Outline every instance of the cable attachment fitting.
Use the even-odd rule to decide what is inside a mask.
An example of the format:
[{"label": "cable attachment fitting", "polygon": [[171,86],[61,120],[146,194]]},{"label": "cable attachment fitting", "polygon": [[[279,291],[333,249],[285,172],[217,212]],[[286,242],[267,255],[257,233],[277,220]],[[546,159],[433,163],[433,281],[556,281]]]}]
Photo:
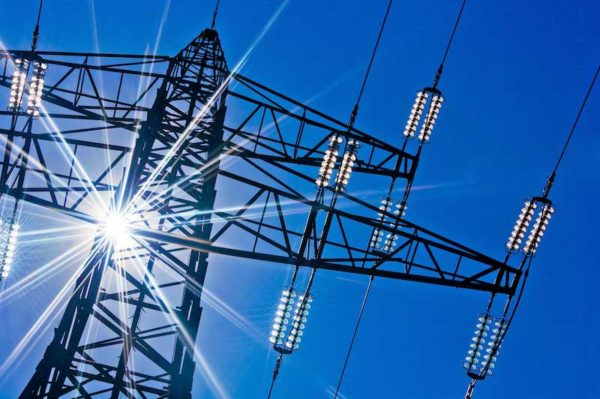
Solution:
[{"label": "cable attachment fitting", "polygon": [[443,64],[440,64],[436,72],[436,74],[434,80],[433,88],[437,88],[443,72]]},{"label": "cable attachment fitting", "polygon": [[358,102],[355,104],[350,116],[348,126],[348,131],[350,132],[353,128],[357,118],[358,114],[359,106]]},{"label": "cable attachment fitting", "polygon": [[545,199],[548,195],[554,183],[556,173],[557,172],[553,171],[546,183],[545,187],[543,191],[543,196]]}]

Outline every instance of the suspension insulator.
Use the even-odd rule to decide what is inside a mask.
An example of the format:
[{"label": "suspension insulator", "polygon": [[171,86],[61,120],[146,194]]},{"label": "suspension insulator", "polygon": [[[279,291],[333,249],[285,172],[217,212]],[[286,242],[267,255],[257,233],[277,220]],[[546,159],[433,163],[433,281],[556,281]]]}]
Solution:
[{"label": "suspension insulator", "polygon": [[336,180],[336,191],[345,191],[349,181],[356,160],[356,156],[359,145],[357,141],[353,140],[349,140],[347,149],[343,156],[341,165]]},{"label": "suspension insulator", "polygon": [[282,291],[280,302],[275,313],[274,321],[269,339],[275,350],[283,354],[289,354],[300,348],[300,345],[313,299],[312,296],[298,295],[291,287]]},{"label": "suspension insulator", "polygon": [[529,235],[526,243],[523,249],[525,254],[535,254],[536,251],[541,241],[541,239],[544,234],[550,219],[555,211],[552,204],[548,203],[543,205],[543,206],[537,217],[536,222]]},{"label": "suspension insulator", "polygon": [[405,128],[403,135],[408,138],[412,138],[415,134],[417,130],[427,99],[430,96],[425,91],[421,91],[417,93],[417,95],[414,104],[412,108],[407,122]]},{"label": "suspension insulator", "polygon": [[444,100],[441,94],[435,94],[432,99],[427,116],[418,137],[420,141],[425,142],[429,142],[432,131],[434,127],[440,111],[442,104]]},{"label": "suspension insulator", "polygon": [[[389,197],[382,200],[379,208],[381,212],[378,213],[379,219],[382,225],[385,223],[394,229],[399,228],[397,220],[405,217],[407,206],[402,204],[402,201],[398,201],[392,206],[393,201]],[[369,246],[373,251],[385,253],[392,252],[397,246],[399,235],[395,233],[388,233],[385,238],[385,240],[383,240],[384,233],[380,225],[374,229]],[[387,217],[391,212],[396,217],[394,218]]]},{"label": "suspension insulator", "polygon": [[[479,380],[483,379],[487,376],[492,375],[502,342],[508,325],[504,319],[496,319],[486,314],[479,316],[475,331],[463,366],[470,377]],[[489,335],[492,328],[493,328],[491,337]]]},{"label": "suspension insulator", "polygon": [[18,242],[18,238],[20,227],[19,223],[11,219],[9,220],[0,218],[0,278],[4,278],[9,277],[17,249]]},{"label": "suspension insulator", "polygon": [[335,165],[337,161],[339,145],[343,142],[343,138],[336,134],[330,138],[327,151],[325,151],[317,179],[315,180],[315,184],[319,187],[327,187],[331,178]]},{"label": "suspension insulator", "polygon": [[[404,136],[408,138],[413,138],[420,126],[418,140],[422,142],[429,142],[431,135],[439,114],[442,104],[444,100],[440,91],[434,88],[426,88],[418,92],[403,133]],[[424,111],[427,107],[427,111],[424,121],[421,123]],[[428,104],[428,99],[430,95],[432,97]]]},{"label": "suspension insulator", "polygon": [[286,331],[287,331],[293,307],[295,301],[296,293],[291,287],[282,291],[281,297],[276,311],[269,341],[275,346],[279,345],[283,345]]},{"label": "suspension insulator", "polygon": [[290,333],[285,344],[286,349],[291,350],[299,350],[303,334],[308,318],[310,308],[313,300],[312,296],[308,295],[307,297],[299,296],[295,311]]},{"label": "suspension insulator", "polygon": [[44,85],[44,78],[46,71],[48,65],[43,62],[39,61],[34,61],[33,66],[34,64],[33,74],[29,88],[29,94],[27,110],[27,114],[33,117],[39,117],[39,109],[41,105],[41,99],[43,91]]},{"label": "suspension insulator", "polygon": [[495,367],[495,363],[499,354],[499,350],[501,346],[506,330],[507,324],[505,320],[501,319],[494,322],[494,329],[492,332],[493,334],[490,339],[488,343],[488,347],[486,348],[486,352],[481,363],[482,372],[487,376],[492,375]]},{"label": "suspension insulator", "polygon": [[527,255],[534,255],[544,234],[550,219],[555,211],[550,200],[544,197],[535,197],[530,200],[526,201],[518,218],[511,234],[507,242],[506,247],[508,251],[513,252],[519,250],[522,242],[529,229],[531,223],[537,211],[536,221],[530,231],[526,242],[523,248],[523,252]]},{"label": "suspension insulator", "polygon": [[538,205],[532,200],[526,201],[518,218],[516,222],[512,232],[507,242],[506,246],[509,251],[517,251],[520,246],[528,228],[532,219],[534,212]]},{"label": "suspension insulator", "polygon": [[14,66],[15,68],[12,76],[11,87],[8,106],[10,111],[20,111],[23,98],[25,90],[25,86],[27,75],[27,69],[29,64],[28,60],[19,58],[14,61]]},{"label": "suspension insulator", "polygon": [[475,332],[474,333],[468,354],[465,358],[464,368],[470,373],[474,372],[477,370],[485,343],[488,335],[487,331],[489,331],[492,321],[488,314],[479,317]]}]

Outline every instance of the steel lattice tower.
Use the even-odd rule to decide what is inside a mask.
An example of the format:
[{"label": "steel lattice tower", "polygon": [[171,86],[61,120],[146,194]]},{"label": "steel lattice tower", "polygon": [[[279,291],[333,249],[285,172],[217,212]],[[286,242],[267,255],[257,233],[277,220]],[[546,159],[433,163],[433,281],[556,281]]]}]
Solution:
[{"label": "steel lattice tower", "polygon": [[[202,310],[200,306],[200,292],[192,290],[179,283],[179,306],[175,314],[181,325],[166,324],[144,329],[143,317],[152,317],[152,311],[160,311],[160,302],[147,287],[145,281],[122,271],[123,275],[135,289],[116,295],[102,295],[102,278],[105,267],[114,267],[110,249],[100,248],[95,254],[89,258],[53,340],[21,397],[57,397],[76,389],[81,378],[98,383],[97,391],[108,390],[114,399],[131,389],[142,394],[152,394],[162,397],[190,398],[194,365],[191,354],[182,340],[174,339],[169,353],[158,353],[153,346],[153,339],[177,336],[179,328],[185,328],[190,340],[195,341]],[[145,199],[154,199],[152,205],[160,214],[169,215],[176,212],[193,214],[186,221],[186,228],[178,228],[176,220],[166,217],[160,224],[160,229],[176,228],[186,236],[205,241],[209,240],[212,227],[209,216],[215,200],[215,182],[218,159],[213,158],[222,145],[223,133],[224,97],[222,87],[228,71],[216,31],[206,30],[169,62],[166,73],[153,104],[139,130],[123,194],[124,202],[129,201],[134,193]],[[208,254],[186,249],[187,254],[178,256],[185,261],[184,267],[187,277],[201,287],[206,274]],[[132,347],[143,354],[160,372],[154,375],[141,374],[127,366]],[[93,323],[99,323],[113,332],[115,337],[95,341],[83,338],[84,327]],[[120,353],[117,364],[107,364],[97,359],[93,352],[100,346],[118,348]],[[131,320],[120,320],[113,310],[115,298],[134,308]],[[184,152],[175,157],[165,158],[177,140],[184,140]],[[173,184],[183,188],[176,193],[161,194]],[[157,261],[148,256],[146,265],[149,274]],[[78,372],[78,366],[85,364],[98,372]],[[165,163],[158,175],[152,174],[159,163]],[[204,169],[203,173],[194,174],[194,169]],[[198,122],[192,123],[195,114],[199,114]],[[155,183],[147,184],[151,177]]]},{"label": "steel lattice tower", "polygon": [[[11,71],[18,69],[15,59],[47,64],[46,83],[40,95],[44,105],[38,116],[18,107],[0,113],[0,134],[5,140],[0,192],[20,202],[42,207],[97,226],[98,231],[91,253],[79,272],[74,288],[53,339],[21,397],[125,397],[190,398],[194,368],[194,344],[200,323],[202,291],[210,256],[221,256],[232,261],[246,259],[325,270],[477,290],[512,297],[520,284],[521,270],[410,222],[404,217],[405,201],[414,181],[424,142],[429,140],[430,128],[420,141],[409,141],[415,130],[410,130],[403,145],[391,145],[229,69],[216,30],[206,29],[176,56],[158,56],[9,50],[0,55],[0,86],[11,89]],[[332,187],[323,187],[315,197],[314,180],[333,136],[345,147],[360,143],[352,177],[388,194],[393,186],[402,187],[399,212],[394,212],[387,197],[383,207]],[[103,239],[107,212],[126,218],[136,245],[121,247]],[[372,245],[374,233],[393,238],[382,248]],[[425,88],[433,97],[433,107],[441,105],[441,92],[435,88]],[[315,214],[308,229],[295,215]],[[237,206],[232,210],[221,192],[234,194]],[[283,206],[294,206],[300,212],[284,213]]]}]

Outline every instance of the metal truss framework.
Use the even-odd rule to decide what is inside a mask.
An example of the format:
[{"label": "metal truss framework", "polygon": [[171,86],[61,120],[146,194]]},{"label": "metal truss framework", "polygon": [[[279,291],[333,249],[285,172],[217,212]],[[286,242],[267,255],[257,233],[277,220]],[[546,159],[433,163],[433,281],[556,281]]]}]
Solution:
[{"label": "metal truss framework", "polygon": [[[312,268],[471,289],[513,296],[521,275],[519,270],[385,211],[385,216],[396,223],[383,223],[378,204],[371,204],[364,193],[352,192],[352,185],[368,181],[368,186],[385,193],[393,180],[400,180],[407,191],[412,185],[421,152],[391,145],[228,69],[216,30],[206,29],[175,57],[85,53],[9,51],[0,55],[0,86],[9,90],[12,59],[42,60],[49,66],[42,98],[46,108],[37,120],[20,112],[0,111],[0,136],[5,146],[0,184],[2,194],[91,223],[101,223],[108,209],[99,202],[128,210],[138,244],[119,253],[97,239],[82,269],[54,337],[21,397],[123,397],[190,398],[194,369],[194,343],[202,314],[201,297],[210,254]],[[341,193],[334,207],[330,205],[331,188],[315,200],[313,183],[331,135],[361,143],[349,193]],[[303,220],[311,208],[332,218],[331,229],[321,244],[319,233],[325,217],[318,215],[304,251],[295,249],[303,234]],[[399,237],[397,248],[388,253],[374,252],[368,245],[375,228]],[[320,244],[324,249],[319,259],[313,256]]]}]

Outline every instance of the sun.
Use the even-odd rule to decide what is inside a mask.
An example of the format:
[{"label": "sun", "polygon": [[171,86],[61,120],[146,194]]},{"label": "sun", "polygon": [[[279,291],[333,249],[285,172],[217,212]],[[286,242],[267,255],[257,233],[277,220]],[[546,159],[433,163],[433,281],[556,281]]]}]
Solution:
[{"label": "sun", "polygon": [[133,236],[133,232],[127,216],[117,212],[111,212],[106,218],[102,226],[102,232],[105,239],[117,250],[125,250],[133,248],[136,244]]}]

